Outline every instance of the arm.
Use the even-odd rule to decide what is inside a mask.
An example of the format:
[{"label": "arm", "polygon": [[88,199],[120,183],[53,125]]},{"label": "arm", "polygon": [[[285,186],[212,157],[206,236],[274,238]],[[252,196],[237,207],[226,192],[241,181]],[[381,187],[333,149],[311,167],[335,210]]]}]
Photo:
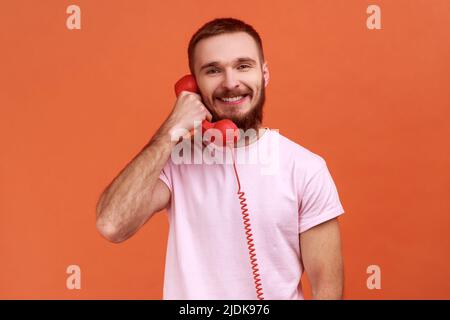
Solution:
[{"label": "arm", "polygon": [[107,239],[112,242],[117,243],[124,241],[137,231],[154,213],[166,207],[170,199],[170,191],[164,183],[159,180],[159,175],[170,155],[174,142],[170,141],[169,126],[163,125],[150,142],[119,174],[105,190],[102,194],[97,205],[97,218],[96,225],[99,232]]},{"label": "arm", "polygon": [[174,146],[178,143],[177,135],[178,129],[192,130],[195,121],[200,121],[206,118],[211,119],[211,115],[204,106],[199,95],[193,93],[181,92],[173,111],[148,144],[119,174],[105,190],[99,199],[96,210],[97,214],[96,223],[97,229],[105,238],[112,242],[117,243],[124,241],[132,235],[156,212],[161,210],[167,206],[170,199],[170,189],[159,179],[159,175],[168,160]]},{"label": "arm", "polygon": [[341,250],[341,244],[338,218],[334,218],[310,229],[300,234],[300,244],[303,264],[312,288],[312,299],[342,299],[343,291],[343,282],[344,278],[343,271],[343,262]]}]

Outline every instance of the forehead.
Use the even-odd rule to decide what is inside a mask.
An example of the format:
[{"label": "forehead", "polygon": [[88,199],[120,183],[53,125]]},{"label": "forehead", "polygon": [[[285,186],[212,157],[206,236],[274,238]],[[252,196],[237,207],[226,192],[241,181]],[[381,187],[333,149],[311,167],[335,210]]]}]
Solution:
[{"label": "forehead", "polygon": [[213,61],[217,61],[226,64],[242,56],[250,57],[256,61],[259,61],[259,54],[256,42],[250,35],[245,32],[238,32],[234,33],[227,33],[200,40],[196,46],[194,54],[195,67],[196,71],[202,65]]}]

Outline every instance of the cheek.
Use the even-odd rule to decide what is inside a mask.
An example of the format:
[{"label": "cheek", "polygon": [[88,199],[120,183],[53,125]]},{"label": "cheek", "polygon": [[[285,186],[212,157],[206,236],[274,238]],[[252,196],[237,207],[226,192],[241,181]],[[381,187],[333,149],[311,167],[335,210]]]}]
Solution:
[{"label": "cheek", "polygon": [[205,96],[203,100],[204,104],[211,109],[215,109],[215,104],[216,102],[213,96],[213,93],[211,92]]},{"label": "cheek", "polygon": [[207,88],[203,88],[199,90],[201,91],[201,97],[203,102],[207,104],[213,103],[213,91],[210,90],[212,89]]},{"label": "cheek", "polygon": [[210,83],[209,85],[205,86],[202,87],[202,91],[201,91],[204,97],[208,99],[208,100],[212,100],[214,95],[214,91],[216,87],[213,86],[212,87]]}]

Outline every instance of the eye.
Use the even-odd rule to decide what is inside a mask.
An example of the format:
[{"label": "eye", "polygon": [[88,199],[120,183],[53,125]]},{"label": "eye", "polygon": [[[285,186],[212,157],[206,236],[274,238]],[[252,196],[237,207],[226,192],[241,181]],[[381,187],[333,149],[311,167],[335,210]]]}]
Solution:
[{"label": "eye", "polygon": [[247,69],[251,68],[251,66],[243,64],[244,65],[241,65],[237,68],[239,69],[243,70],[241,69]]},{"label": "eye", "polygon": [[216,69],[210,69],[206,71],[206,74],[213,74],[219,71]]}]

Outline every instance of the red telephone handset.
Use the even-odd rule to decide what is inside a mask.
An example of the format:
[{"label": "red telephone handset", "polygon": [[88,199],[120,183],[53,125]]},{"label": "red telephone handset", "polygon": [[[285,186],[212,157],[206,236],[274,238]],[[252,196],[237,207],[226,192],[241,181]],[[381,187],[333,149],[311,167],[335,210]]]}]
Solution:
[{"label": "red telephone handset", "polygon": [[[239,131],[237,127],[231,120],[227,119],[223,119],[216,122],[212,123],[206,120],[202,121],[202,134],[207,130],[211,128],[215,128],[221,132],[223,139],[223,145],[229,144],[237,141],[239,137]],[[175,93],[177,98],[182,91],[187,91],[197,93],[199,93],[198,87],[196,83],[195,78],[190,74],[183,76],[180,80],[176,82],[175,87]],[[227,137],[227,130],[232,130],[233,134],[230,138],[229,134]]]}]

